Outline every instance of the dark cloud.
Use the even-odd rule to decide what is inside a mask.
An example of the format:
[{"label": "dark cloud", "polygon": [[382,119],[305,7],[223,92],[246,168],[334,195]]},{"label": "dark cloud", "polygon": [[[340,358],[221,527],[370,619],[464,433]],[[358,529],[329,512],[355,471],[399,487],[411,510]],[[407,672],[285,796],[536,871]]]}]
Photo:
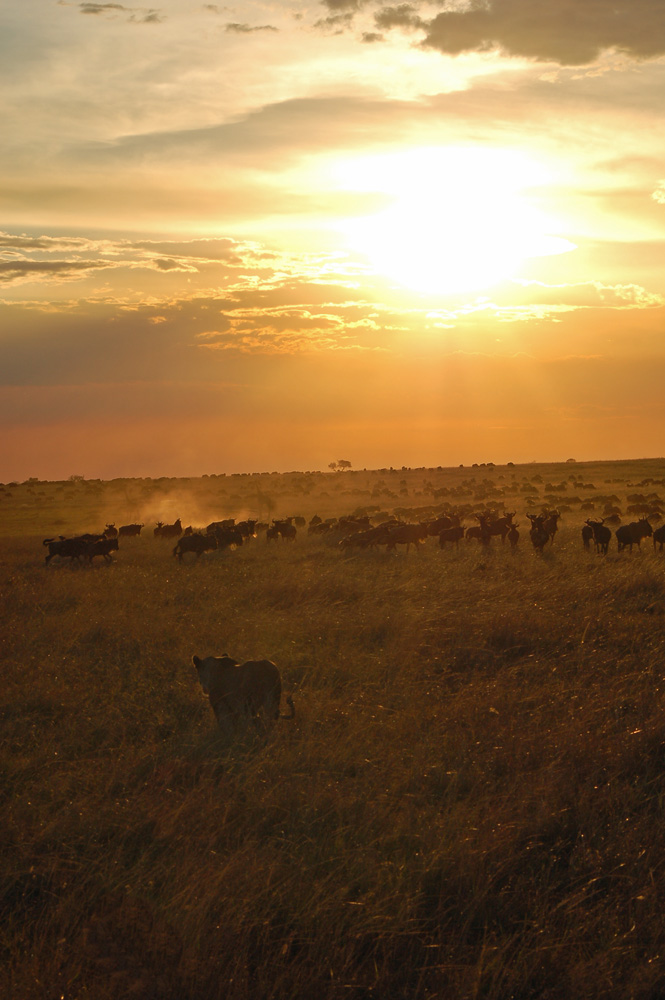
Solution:
[{"label": "dark cloud", "polygon": [[37,237],[31,237],[23,235],[13,235],[5,233],[0,233],[0,248],[6,248],[24,250],[46,250],[50,249],[50,242],[49,238]]},{"label": "dark cloud", "polygon": [[242,263],[244,259],[242,252],[243,246],[235,240],[227,238],[218,239],[199,239],[187,241],[156,241],[144,240],[118,245],[118,252],[132,250],[146,250],[152,253],[161,253],[170,258],[175,257],[182,259],[195,259],[201,262],[221,262],[238,265]]},{"label": "dark cloud", "polygon": [[79,9],[81,13],[88,15],[101,15],[118,12],[129,14],[128,21],[144,23],[160,23],[163,19],[162,15],[156,10],[152,9],[127,7],[121,4],[115,3],[105,3],[85,2],[79,4]]},{"label": "dark cloud", "polygon": [[386,7],[381,9],[375,16],[375,22],[378,28],[386,30],[396,27],[404,29],[416,29],[423,28],[426,24],[411,4],[402,4],[395,7]]},{"label": "dark cloud", "polygon": [[64,279],[77,278],[90,271],[118,266],[105,261],[87,261],[77,262],[65,261],[47,262],[22,260],[20,261],[0,261],[0,284],[11,284],[19,281],[34,280]]},{"label": "dark cloud", "polygon": [[228,32],[240,34],[248,34],[258,32],[278,32],[277,28],[271,25],[252,26],[244,23],[230,22],[225,25],[225,30]]},{"label": "dark cloud", "polygon": [[156,258],[150,263],[154,268],[161,271],[185,271],[192,272],[198,270],[190,264],[183,264],[183,262],[168,258]]},{"label": "dark cloud", "polygon": [[358,11],[364,6],[366,6],[367,0],[322,0],[323,6],[334,14],[342,12],[349,13],[354,13]]},{"label": "dark cloud", "polygon": [[354,13],[342,13],[337,15],[333,15],[315,22],[313,27],[335,32],[340,35],[345,28],[349,28],[353,25]]},{"label": "dark cloud", "polygon": [[537,2],[530,0],[489,0],[489,2],[473,2],[463,10],[445,10],[427,23],[424,46],[453,56],[463,52],[499,50],[508,55],[565,65],[585,65],[594,62],[603,52],[615,50],[635,59],[655,58],[665,53],[665,19],[662,0],[552,0]]},{"label": "dark cloud", "polygon": [[108,11],[126,11],[129,9],[120,4],[112,3],[80,3],[80,9],[82,13],[87,14],[97,15],[105,13]]}]

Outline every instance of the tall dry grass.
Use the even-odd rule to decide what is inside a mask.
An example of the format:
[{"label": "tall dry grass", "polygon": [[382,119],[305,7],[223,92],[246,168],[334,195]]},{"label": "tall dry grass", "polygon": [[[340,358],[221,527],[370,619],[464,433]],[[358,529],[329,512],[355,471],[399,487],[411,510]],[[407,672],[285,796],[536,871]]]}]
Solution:
[{"label": "tall dry grass", "polygon": [[[260,539],[238,551],[178,565],[169,546],[148,537],[124,542],[112,566],[43,565],[41,536],[17,536],[4,541],[0,557],[5,636],[1,714],[0,928],[4,995],[20,998],[308,998],[619,998],[654,999],[665,993],[664,847],[665,687],[665,559],[650,548],[602,558],[582,550],[577,519],[570,516],[542,559],[524,545],[439,551],[433,540],[419,554],[343,553],[319,538],[268,546]],[[239,658],[266,656],[278,662],[298,709],[295,723],[281,722],[267,742],[248,732],[229,744],[220,739],[190,657],[226,651]]]}]

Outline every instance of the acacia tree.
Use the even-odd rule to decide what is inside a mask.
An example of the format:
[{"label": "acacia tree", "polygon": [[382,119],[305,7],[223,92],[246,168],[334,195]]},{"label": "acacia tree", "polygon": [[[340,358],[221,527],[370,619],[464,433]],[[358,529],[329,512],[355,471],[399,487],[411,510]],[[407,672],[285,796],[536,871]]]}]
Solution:
[{"label": "acacia tree", "polygon": [[333,471],[335,471],[337,468],[337,462],[333,461],[334,462],[329,463],[328,467]]},{"label": "acacia tree", "polygon": [[350,461],[341,459],[343,460],[338,460],[337,465],[339,469],[350,469],[352,465]]}]

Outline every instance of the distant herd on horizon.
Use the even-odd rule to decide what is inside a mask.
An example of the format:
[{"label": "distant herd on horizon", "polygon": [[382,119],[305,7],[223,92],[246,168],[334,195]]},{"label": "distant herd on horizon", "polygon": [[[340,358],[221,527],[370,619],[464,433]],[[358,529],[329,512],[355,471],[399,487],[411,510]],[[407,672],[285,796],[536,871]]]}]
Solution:
[{"label": "distant herd on horizon", "polygon": [[[418,549],[430,537],[437,537],[440,549],[459,544],[463,540],[488,547],[496,537],[515,551],[520,539],[519,524],[514,521],[517,512],[452,510],[415,521],[404,521],[398,514],[371,516],[367,513],[324,519],[315,514],[308,522],[301,516],[273,519],[271,524],[251,519],[237,522],[232,518],[211,522],[205,528],[183,527],[180,517],[170,524],[158,521],[153,530],[153,537],[159,540],[178,539],[172,553],[181,563],[185,555],[192,555],[195,562],[206,552],[235,549],[264,534],[266,542],[296,542],[299,530],[311,536],[328,538],[344,551],[373,549],[385,545],[387,552],[395,552],[399,546]],[[119,539],[140,536],[144,523],[125,524],[116,529],[115,523],[107,523],[103,532],[44,539],[43,544],[49,549],[44,561],[47,566],[54,557],[92,564],[97,556],[111,563],[113,551],[119,551]],[[642,539],[652,537],[654,549],[662,551],[665,540],[665,524],[654,529],[649,519],[661,519],[664,513],[652,504],[649,513],[629,523],[619,525],[614,532],[618,551],[640,547]],[[525,513],[529,523],[528,537],[534,550],[540,553],[553,544],[562,514],[557,510],[546,509],[538,513]],[[615,511],[606,518],[587,518],[581,527],[581,539],[584,548],[604,555],[608,553],[613,532],[606,521],[615,523],[621,519]],[[476,522],[465,526],[464,520]]]}]

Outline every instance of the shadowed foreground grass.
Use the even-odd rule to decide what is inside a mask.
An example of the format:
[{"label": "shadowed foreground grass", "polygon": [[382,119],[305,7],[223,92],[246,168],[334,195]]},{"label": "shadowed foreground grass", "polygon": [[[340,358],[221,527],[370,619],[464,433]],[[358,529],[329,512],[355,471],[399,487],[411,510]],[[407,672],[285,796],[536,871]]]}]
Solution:
[{"label": "shadowed foreground grass", "polygon": [[[664,561],[649,548],[604,559],[583,551],[573,528],[561,531],[544,557],[498,544],[485,554],[471,544],[441,553],[433,541],[419,554],[368,552],[346,556],[318,539],[270,547],[261,542],[181,566],[151,537],[127,541],[111,567],[44,566],[40,538],[17,538],[3,544],[0,569],[7,636],[1,702],[0,926],[4,996],[58,998],[338,998],[655,998],[665,994],[665,834],[665,715]],[[197,683],[190,656],[226,652],[240,658],[266,656],[277,661],[296,703],[296,722],[281,722],[266,743],[248,733],[229,746],[217,735],[211,710]]]}]

